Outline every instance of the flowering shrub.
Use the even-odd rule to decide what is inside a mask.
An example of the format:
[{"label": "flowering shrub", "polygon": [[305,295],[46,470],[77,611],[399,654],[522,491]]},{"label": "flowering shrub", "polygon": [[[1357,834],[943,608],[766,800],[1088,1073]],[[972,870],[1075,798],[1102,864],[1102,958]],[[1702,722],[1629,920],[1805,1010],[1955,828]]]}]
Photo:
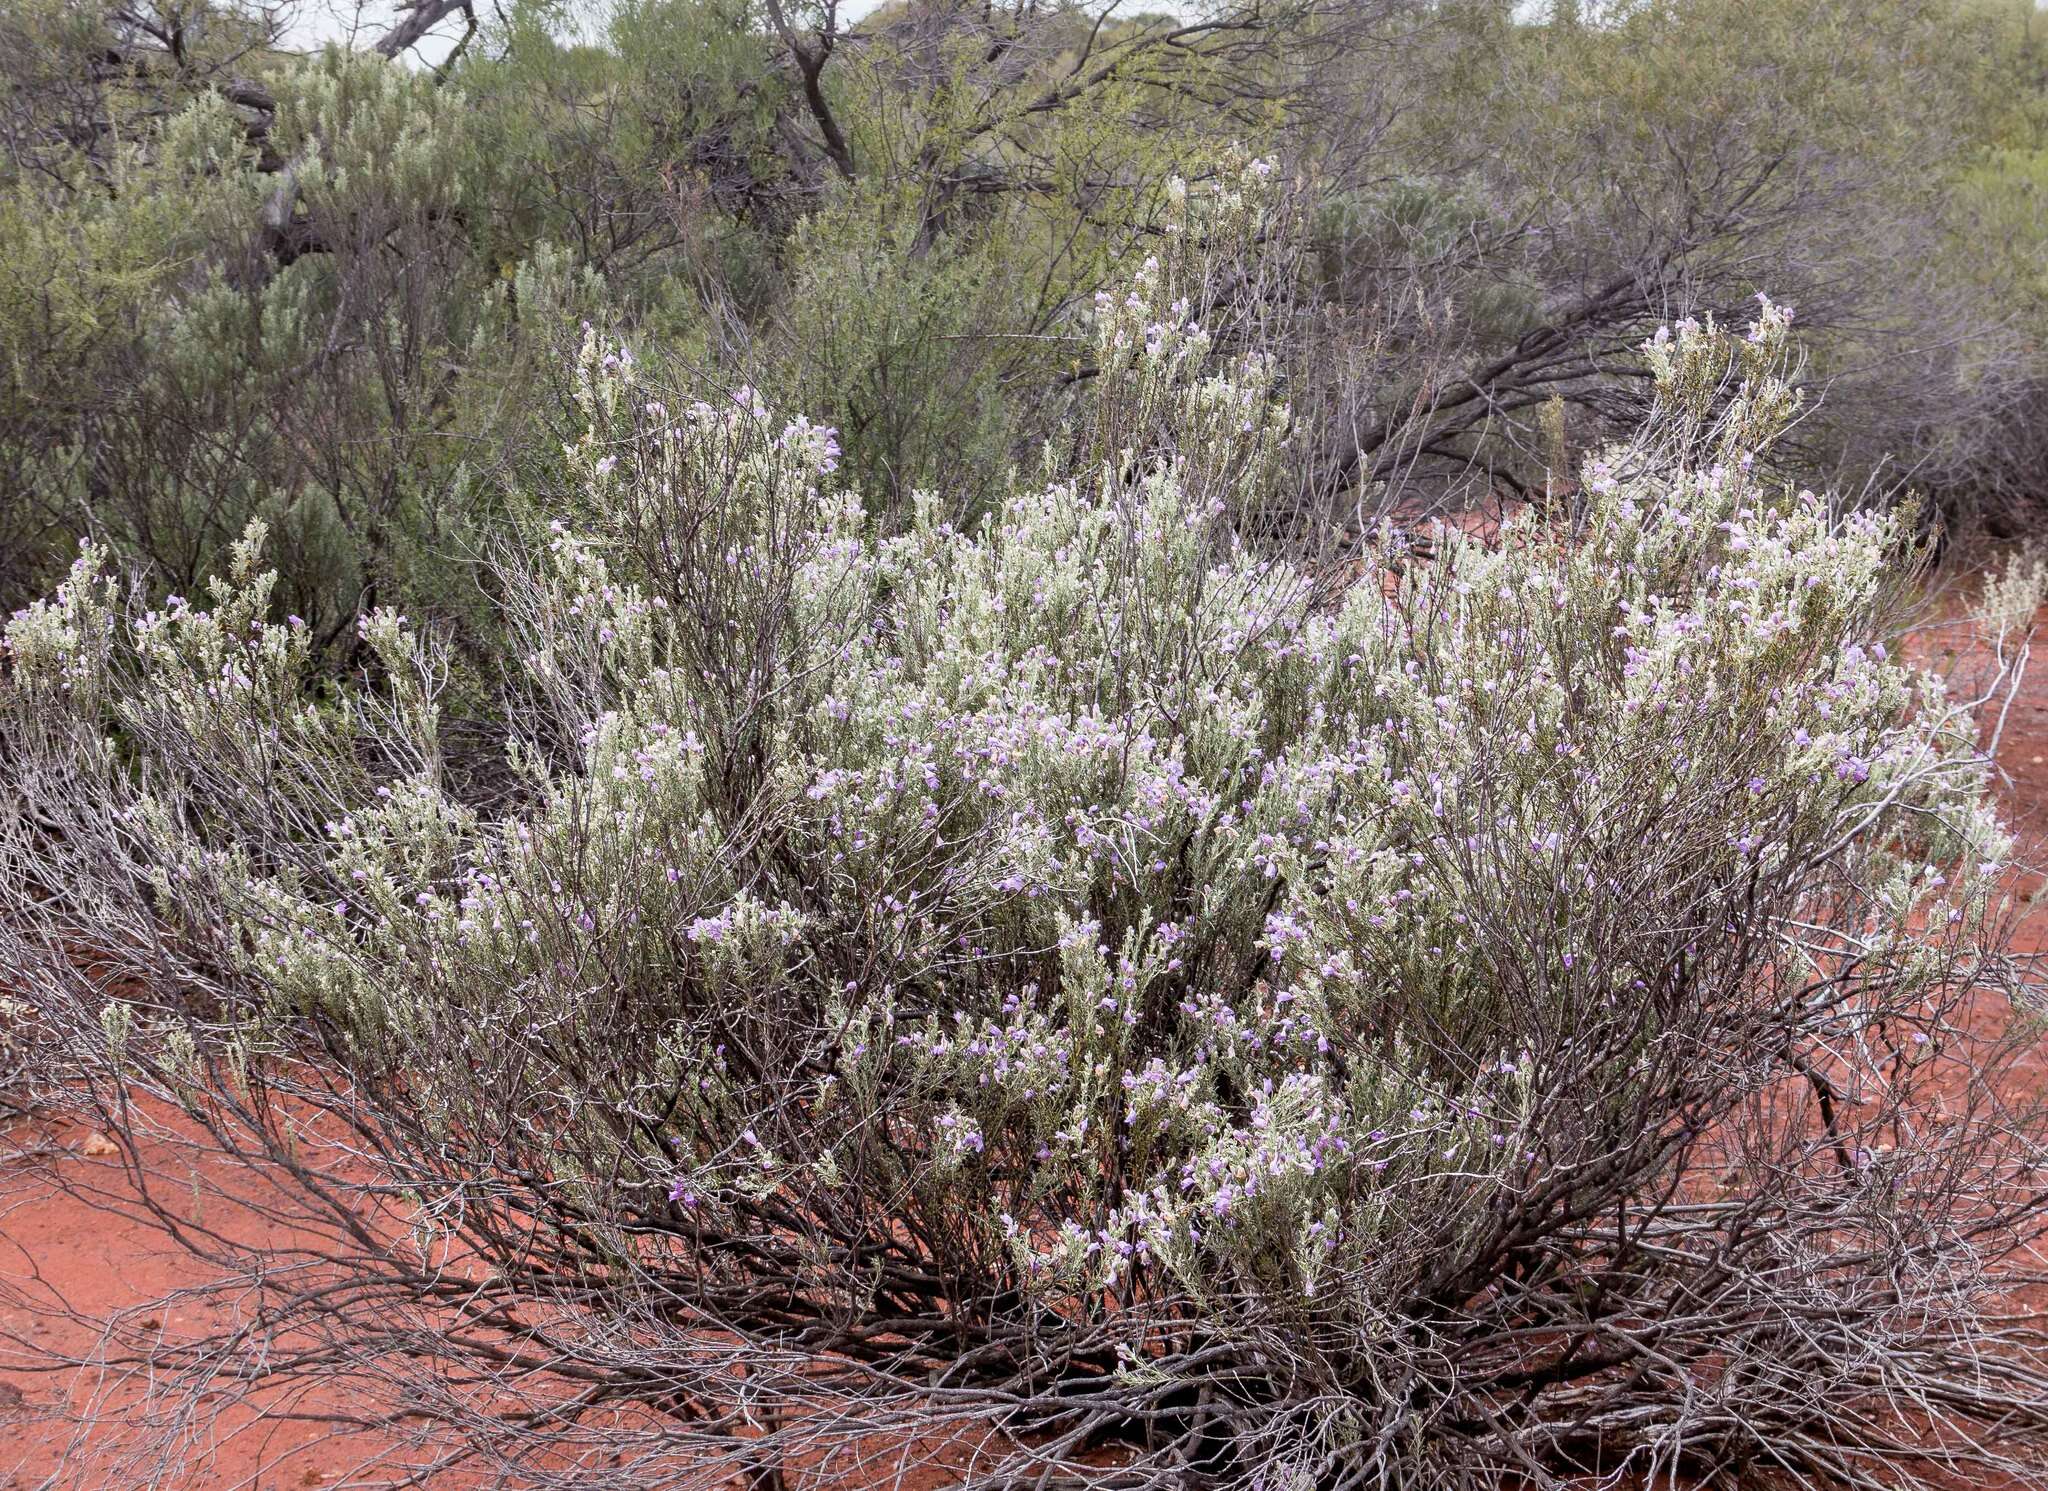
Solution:
[{"label": "flowering shrub", "polygon": [[[1286,412],[1256,351],[1221,370],[1184,297],[1218,239],[1258,228],[1264,168],[1182,206],[1161,258],[1098,308],[1103,396],[1079,453],[963,532],[926,505],[902,532],[877,532],[834,478],[834,435],[740,393],[671,409],[623,352],[589,342],[580,369],[587,513],[509,584],[527,691],[517,705],[519,801],[491,815],[456,798],[439,771],[436,650],[392,613],[363,618],[380,678],[335,700],[310,690],[304,628],[271,618],[254,534],[206,607],[180,600],[131,616],[95,553],[9,628],[8,783],[25,803],[4,844],[38,887],[8,907],[6,955],[88,1067],[159,1087],[240,1152],[359,1220],[412,1196],[403,1244],[362,1223],[336,1229],[356,1286],[281,1294],[270,1322],[349,1343],[346,1371],[403,1386],[409,1411],[537,1484],[683,1484],[868,1455],[879,1431],[970,1433],[983,1483],[1475,1486],[1528,1476],[1770,1465],[1817,1483],[1861,1484],[1900,1455],[2038,1466],[2047,1420],[2036,1346],[1994,1323],[1998,1277],[2039,1212],[2040,1127],[1997,1087],[2002,1047],[1964,1017],[2009,971],[1996,952],[2005,858],[1970,711],[1884,645],[1902,523],[1766,479],[1760,458],[1796,412],[1785,314],[1767,303],[1747,337],[1688,323],[1646,348],[1659,410],[1637,441],[1588,463],[1581,515],[1405,556],[1392,532],[1340,582],[1255,553],[1234,532],[1288,456]],[[83,938],[148,993],[107,1007],[72,955]],[[305,1158],[308,1107],[346,1118],[349,1164]],[[492,1411],[512,1391],[553,1428]],[[290,1370],[338,1370],[310,1346]]]}]

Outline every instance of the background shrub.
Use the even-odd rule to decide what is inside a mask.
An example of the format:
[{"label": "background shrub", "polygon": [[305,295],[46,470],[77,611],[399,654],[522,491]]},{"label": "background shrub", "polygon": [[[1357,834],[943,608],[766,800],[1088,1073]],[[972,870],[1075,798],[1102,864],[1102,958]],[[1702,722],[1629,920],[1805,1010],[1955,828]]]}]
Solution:
[{"label": "background shrub", "polygon": [[[1547,493],[1642,420],[1650,395],[1633,349],[1660,324],[1712,312],[1734,325],[1764,292],[1797,309],[1822,402],[1782,450],[1847,489],[1913,483],[1952,518],[1982,511],[2018,535],[2039,497],[2043,231],[2029,174],[2043,147],[2041,22],[2019,1],[1649,0],[1599,7],[1353,0],[1225,5],[1192,21],[1032,7],[884,6],[854,23],[836,7],[627,0],[584,14],[537,2],[467,11],[453,0],[398,10],[353,53],[296,54],[271,13],[230,4],[103,7],[78,0],[5,0],[0,23],[0,603],[11,610],[56,581],[82,536],[188,594],[260,516],[282,595],[342,672],[364,663],[350,618],[381,603],[455,627],[468,672],[491,674],[504,649],[474,581],[528,498],[553,511],[571,497],[553,464],[564,406],[554,373],[587,318],[691,388],[750,386],[839,428],[846,475],[900,523],[928,488],[961,520],[987,512],[1092,398],[1091,301],[1156,251],[1170,176],[1207,183],[1229,141],[1283,158],[1310,238],[1284,264],[1270,245],[1214,278],[1205,317],[1223,357],[1257,328],[1301,433],[1258,529],[1301,552],[1361,544],[1379,521]],[[414,48],[438,24],[462,44],[427,68]]]}]

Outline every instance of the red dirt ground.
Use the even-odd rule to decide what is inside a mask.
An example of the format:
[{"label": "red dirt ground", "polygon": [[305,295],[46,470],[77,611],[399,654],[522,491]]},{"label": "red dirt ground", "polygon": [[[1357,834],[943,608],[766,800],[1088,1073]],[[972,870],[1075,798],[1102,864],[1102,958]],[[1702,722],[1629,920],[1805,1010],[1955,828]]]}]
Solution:
[{"label": "red dirt ground", "polygon": [[[167,1339],[223,1323],[221,1302],[178,1295],[204,1281],[203,1268],[186,1252],[132,1217],[117,1215],[62,1187],[93,1165],[106,1173],[89,1177],[95,1187],[124,1187],[119,1158],[101,1152],[107,1142],[89,1129],[36,1130],[33,1139],[57,1147],[43,1162],[18,1163],[0,1177],[0,1349],[9,1365],[42,1356],[44,1371],[0,1371],[0,1488],[10,1491],[53,1491],[85,1483],[86,1445],[65,1420],[131,1395],[90,1366],[65,1364],[89,1361],[99,1336],[89,1321],[121,1312],[145,1330],[160,1329]],[[364,1457],[361,1446],[337,1444],[316,1424],[267,1422],[246,1411],[230,1411],[209,1427],[210,1451],[164,1491],[272,1491],[333,1485]],[[245,1239],[286,1242],[266,1231],[245,1231]],[[188,1151],[162,1161],[190,1170]]]},{"label": "red dirt ground", "polygon": [[[0,1128],[0,1491],[64,1491],[87,1484],[90,1442],[67,1424],[88,1409],[118,1405],[129,1394],[88,1364],[98,1336],[87,1321],[119,1312],[166,1337],[221,1324],[226,1305],[180,1294],[205,1282],[204,1265],[132,1216],[87,1201],[64,1183],[85,1176],[118,1194],[124,1183],[120,1158],[92,1131],[17,1124],[11,1134]],[[152,1491],[292,1491],[349,1485],[362,1470],[366,1446],[360,1438],[343,1440],[317,1425],[272,1420],[245,1406],[224,1409],[205,1430],[202,1453],[174,1478],[133,1482]],[[1997,760],[2010,779],[2009,808],[2029,864],[2048,862],[2048,657],[2030,671],[2008,717]],[[140,1158],[165,1182],[187,1178],[195,1162],[187,1150],[165,1146],[160,1155],[145,1149]],[[2048,942],[2048,905],[2033,904],[2020,928],[2018,951],[2039,952]],[[946,1484],[943,1472],[930,1465],[900,1483],[906,1491]],[[1914,650],[1939,664],[1944,642],[1931,633]],[[290,1234],[242,1231],[239,1238],[290,1246]],[[433,1491],[464,1491],[462,1478],[438,1475]],[[2028,883],[2038,901],[2048,883],[2031,874]],[[2048,647],[2048,609],[2036,632]],[[202,1180],[220,1181],[225,1162]]]}]

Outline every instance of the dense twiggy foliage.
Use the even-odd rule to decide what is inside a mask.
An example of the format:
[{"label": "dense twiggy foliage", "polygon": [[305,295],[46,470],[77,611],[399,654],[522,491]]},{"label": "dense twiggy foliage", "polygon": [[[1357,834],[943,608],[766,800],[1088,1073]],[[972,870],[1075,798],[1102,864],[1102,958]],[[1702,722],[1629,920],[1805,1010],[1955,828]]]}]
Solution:
[{"label": "dense twiggy foliage", "polygon": [[[308,629],[272,613],[253,533],[210,598],[134,606],[95,552],[7,629],[0,955],[127,1146],[198,1133],[263,1174],[317,1242],[251,1260],[130,1148],[148,1205],[233,1271],[250,1325],[147,1357],[164,1417],[130,1424],[173,1454],[187,1390],[328,1377],[433,1466],[466,1462],[519,1486],[764,1485],[945,1455],[967,1485],[1445,1487],[1738,1469],[1865,1487],[1917,1465],[2048,1467],[2048,1361],[2001,1307],[2039,1217],[2043,1124],[2001,1077],[2024,1032],[2000,1033],[2001,832],[1971,709],[1883,645],[1906,522],[1765,479],[1763,457],[1796,412],[1787,316],[1766,301],[1747,335],[1687,322],[1645,348],[1657,405],[1637,440],[1591,458],[1572,522],[1513,521],[1489,542],[1445,530],[1429,558],[1389,542],[1335,575],[1260,557],[1236,533],[1290,458],[1290,423],[1257,350],[1218,366],[1188,305],[1211,260],[1251,252],[1273,168],[1248,160],[1208,193],[1180,189],[1158,256],[1096,307],[1096,419],[972,529],[929,506],[891,536],[835,480],[835,433],[741,394],[670,408],[595,334],[580,363],[582,517],[505,581],[522,675],[514,804],[486,814],[442,780],[436,648],[388,610],[362,619],[376,678],[329,698],[308,689]],[[1994,595],[2001,659],[2039,584],[2021,568]]]},{"label": "dense twiggy foliage", "polygon": [[351,617],[382,604],[446,626],[474,671],[502,653],[463,567],[518,526],[518,494],[560,502],[558,340],[586,315],[698,383],[707,370],[839,429],[845,470],[872,510],[897,512],[929,490],[962,522],[982,517],[1093,390],[1087,305],[1152,253],[1170,176],[1206,183],[1221,145],[1244,139],[1300,176],[1301,253],[1229,292],[1275,361],[1299,434],[1272,505],[1300,546],[1355,544],[1378,520],[1518,500],[1568,485],[1582,458],[1637,426],[1651,392],[1633,349],[1662,322],[1714,312],[1733,325],[1760,289],[1798,308],[1824,404],[1797,432],[1801,469],[1849,488],[1910,479],[1945,515],[2031,529],[2044,496],[2048,332],[2037,267],[2048,260],[2048,31],[2031,0],[1219,0],[1185,16],[1095,0],[1057,5],[745,0],[366,0],[347,48],[300,50],[333,31],[264,0],[0,0],[0,554],[0,609],[47,591],[85,536],[172,591],[195,592],[253,518],[268,524],[280,600],[306,619],[331,667],[360,666]]}]

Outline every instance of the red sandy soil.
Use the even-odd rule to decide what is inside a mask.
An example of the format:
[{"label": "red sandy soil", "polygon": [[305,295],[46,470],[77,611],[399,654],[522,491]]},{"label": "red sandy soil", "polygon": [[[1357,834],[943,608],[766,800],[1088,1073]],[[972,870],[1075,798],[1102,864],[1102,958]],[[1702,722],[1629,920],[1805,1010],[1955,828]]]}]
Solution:
[{"label": "red sandy soil", "polygon": [[[117,1202],[127,1184],[121,1158],[103,1138],[87,1129],[16,1124],[10,1133],[0,1124],[0,1491],[57,1491],[97,1484],[96,1438],[72,1426],[89,1413],[119,1412],[135,1392],[89,1364],[100,1336],[90,1321],[116,1314],[167,1339],[225,1324],[233,1302],[186,1293],[208,1282],[204,1264],[117,1205],[95,1204],[79,1192],[99,1190]],[[174,1478],[136,1476],[112,1483],[154,1491],[285,1491],[345,1487],[378,1472],[364,1461],[376,1448],[309,1423],[271,1418],[247,1403],[224,1407],[200,1434],[197,1454]],[[2029,673],[2007,719],[1997,759],[2009,779],[2009,811],[2031,865],[2048,859],[2048,656]],[[238,1182],[224,1160],[195,1177],[209,1162],[180,1145],[137,1156],[159,1182],[208,1182],[234,1196]],[[2028,905],[2016,950],[2033,954],[2048,944],[2048,905]],[[290,1230],[249,1218],[237,1240],[290,1247]],[[929,1463],[900,1483],[908,1491],[945,1485],[944,1471]],[[1939,666],[1944,643],[1938,634],[1921,639],[1914,651]],[[464,1491],[469,1478],[445,1474],[433,1478],[433,1491]],[[2025,884],[2039,897],[2048,884],[2030,873]],[[2037,634],[2048,640],[2048,610]]]},{"label": "red sandy soil", "polygon": [[[8,1368],[31,1362],[42,1370],[0,1370],[0,1491],[52,1491],[93,1482],[86,1465],[94,1445],[67,1421],[113,1409],[136,1396],[131,1386],[88,1365],[100,1338],[94,1319],[122,1315],[131,1326],[173,1339],[226,1324],[224,1301],[179,1295],[206,1281],[205,1265],[133,1216],[120,1215],[67,1187],[67,1181],[94,1190],[130,1191],[120,1159],[102,1136],[84,1128],[33,1129],[15,1137],[53,1150],[0,1171],[0,1348]],[[179,1491],[275,1491],[333,1485],[364,1458],[362,1446],[338,1444],[319,1425],[269,1421],[244,1408],[223,1412],[208,1426],[199,1458],[174,1482],[134,1482]],[[142,1155],[191,1174],[191,1152],[166,1148],[163,1156]],[[288,1239],[253,1225],[238,1237],[281,1245]],[[207,1182],[234,1184],[223,1161]]]}]

